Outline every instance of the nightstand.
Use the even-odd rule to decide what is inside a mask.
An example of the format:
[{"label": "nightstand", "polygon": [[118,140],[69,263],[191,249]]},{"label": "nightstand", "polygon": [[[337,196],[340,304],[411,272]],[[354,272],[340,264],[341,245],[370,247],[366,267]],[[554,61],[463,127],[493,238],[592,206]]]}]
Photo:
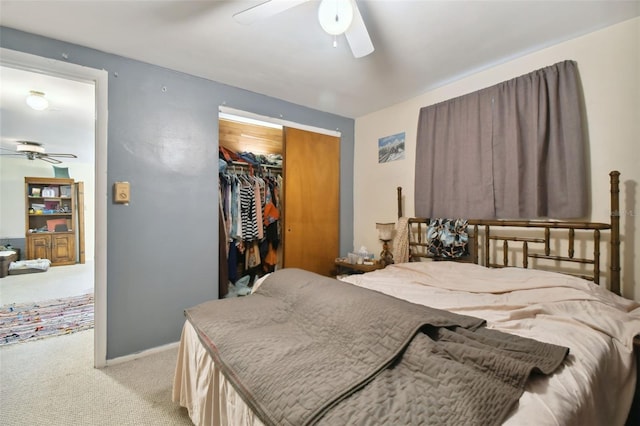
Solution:
[{"label": "nightstand", "polygon": [[379,269],[383,269],[385,266],[379,263],[375,263],[370,265],[366,264],[354,264],[344,261],[336,260],[335,263],[337,271],[337,275],[344,274],[362,273],[369,272]]}]

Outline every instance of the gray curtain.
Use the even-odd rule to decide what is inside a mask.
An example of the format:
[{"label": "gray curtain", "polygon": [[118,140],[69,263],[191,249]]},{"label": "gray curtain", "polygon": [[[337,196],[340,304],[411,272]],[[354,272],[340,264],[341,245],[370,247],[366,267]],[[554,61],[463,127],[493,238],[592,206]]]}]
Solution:
[{"label": "gray curtain", "polygon": [[574,61],[565,61],[473,93],[421,109],[418,125],[415,180],[415,208],[417,216],[430,217],[487,219],[492,218],[525,218],[550,217],[559,219],[583,217],[587,214],[586,146],[582,116],[582,101],[577,66]]}]

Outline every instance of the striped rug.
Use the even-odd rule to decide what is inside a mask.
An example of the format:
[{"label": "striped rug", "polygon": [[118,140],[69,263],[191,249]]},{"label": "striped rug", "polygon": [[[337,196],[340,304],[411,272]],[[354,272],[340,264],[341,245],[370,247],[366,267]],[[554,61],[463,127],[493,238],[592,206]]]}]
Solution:
[{"label": "striped rug", "polygon": [[93,293],[77,296],[30,303],[4,305],[0,307],[0,346],[29,341],[66,334],[93,328],[94,320],[94,300]]}]

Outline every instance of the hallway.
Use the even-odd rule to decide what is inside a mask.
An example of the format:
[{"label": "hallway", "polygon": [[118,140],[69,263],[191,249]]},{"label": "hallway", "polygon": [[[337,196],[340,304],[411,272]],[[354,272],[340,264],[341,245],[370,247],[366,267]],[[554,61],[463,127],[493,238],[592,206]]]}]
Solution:
[{"label": "hallway", "polygon": [[94,293],[94,265],[92,260],[84,264],[79,264],[51,267],[45,272],[16,275],[8,275],[0,280],[0,306],[12,303],[22,303],[53,299],[89,293]]}]

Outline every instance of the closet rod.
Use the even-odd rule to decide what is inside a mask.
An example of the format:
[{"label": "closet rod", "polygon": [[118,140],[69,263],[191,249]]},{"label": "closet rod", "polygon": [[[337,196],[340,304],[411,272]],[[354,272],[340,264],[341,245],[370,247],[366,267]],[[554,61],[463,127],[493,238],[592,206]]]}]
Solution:
[{"label": "closet rod", "polygon": [[261,164],[255,165],[245,162],[237,161],[233,161],[230,163],[234,166],[250,167],[251,166],[256,167],[260,167],[270,169],[277,169],[281,170],[282,168],[283,167],[277,165]]}]

